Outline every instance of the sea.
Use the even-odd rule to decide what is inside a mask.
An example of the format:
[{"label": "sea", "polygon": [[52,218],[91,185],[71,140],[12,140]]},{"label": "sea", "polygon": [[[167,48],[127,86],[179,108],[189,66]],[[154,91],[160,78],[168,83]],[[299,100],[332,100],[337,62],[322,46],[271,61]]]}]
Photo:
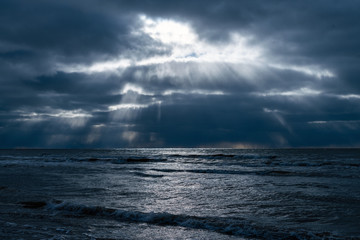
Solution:
[{"label": "sea", "polygon": [[115,239],[276,239],[360,239],[360,149],[243,149],[173,148],[149,149],[136,149],[51,150],[47,149],[0,150],[0,239],[92,239],[96,240]]}]

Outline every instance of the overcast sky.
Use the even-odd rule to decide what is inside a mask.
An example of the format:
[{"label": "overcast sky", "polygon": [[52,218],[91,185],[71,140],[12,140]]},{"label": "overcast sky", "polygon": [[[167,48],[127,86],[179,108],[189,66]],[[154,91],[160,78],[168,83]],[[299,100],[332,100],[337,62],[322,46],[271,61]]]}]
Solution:
[{"label": "overcast sky", "polygon": [[198,0],[194,1],[80,0],[0,0],[0,148],[29,147],[59,148],[166,147],[355,147],[360,145],[360,1],[343,0],[291,1],[244,1],[236,0],[220,1]]}]

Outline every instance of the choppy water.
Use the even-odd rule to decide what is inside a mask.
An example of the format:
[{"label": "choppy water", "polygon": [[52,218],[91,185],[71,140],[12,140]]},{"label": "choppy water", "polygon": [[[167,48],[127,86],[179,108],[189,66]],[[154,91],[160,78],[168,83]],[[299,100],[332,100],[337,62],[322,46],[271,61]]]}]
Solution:
[{"label": "choppy water", "polygon": [[119,149],[117,150],[0,150],[0,239],[360,239],[360,149],[304,149],[264,150],[200,149]]}]

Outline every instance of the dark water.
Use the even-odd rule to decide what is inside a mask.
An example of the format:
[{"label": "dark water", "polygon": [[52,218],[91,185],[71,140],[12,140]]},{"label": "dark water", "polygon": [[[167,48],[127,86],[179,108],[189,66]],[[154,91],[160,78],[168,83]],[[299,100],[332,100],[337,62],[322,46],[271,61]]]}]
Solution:
[{"label": "dark water", "polygon": [[0,239],[360,239],[360,149],[304,149],[266,150],[198,149],[119,149],[117,150],[0,150]]}]

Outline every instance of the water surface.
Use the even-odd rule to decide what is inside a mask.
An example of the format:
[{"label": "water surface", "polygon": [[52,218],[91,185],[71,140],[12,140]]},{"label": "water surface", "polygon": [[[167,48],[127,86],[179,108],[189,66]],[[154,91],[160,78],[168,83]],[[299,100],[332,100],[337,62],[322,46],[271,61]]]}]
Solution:
[{"label": "water surface", "polygon": [[360,149],[298,149],[254,150],[214,149],[113,149],[111,150],[0,150],[0,239],[7,239],[265,239],[360,239]]}]

